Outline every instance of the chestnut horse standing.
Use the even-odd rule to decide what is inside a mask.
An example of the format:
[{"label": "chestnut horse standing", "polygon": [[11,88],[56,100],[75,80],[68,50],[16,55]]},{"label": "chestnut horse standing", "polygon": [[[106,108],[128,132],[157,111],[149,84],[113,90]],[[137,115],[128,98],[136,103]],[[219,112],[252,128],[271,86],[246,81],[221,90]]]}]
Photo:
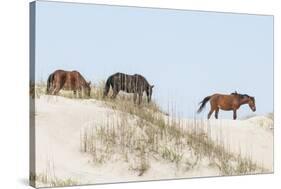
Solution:
[{"label": "chestnut horse standing", "polygon": [[92,83],[86,81],[81,74],[77,71],[71,71],[57,70],[51,74],[48,78],[47,85],[47,94],[55,95],[59,94],[58,93],[61,89],[73,91],[75,96],[78,91],[79,97],[83,96],[82,95],[82,90],[89,98],[90,96],[91,89],[90,84]]},{"label": "chestnut horse standing", "polygon": [[197,113],[200,113],[203,109],[208,101],[210,101],[211,108],[208,114],[208,118],[209,120],[211,116],[214,111],[215,111],[215,118],[218,119],[218,117],[219,109],[227,111],[233,110],[233,119],[235,120],[237,117],[237,108],[238,110],[240,106],[247,103],[253,112],[256,111],[255,100],[255,98],[246,94],[239,94],[235,91],[236,92],[229,94],[231,95],[218,94],[214,94],[210,96],[205,97],[202,102],[200,102],[201,105],[198,110]]}]

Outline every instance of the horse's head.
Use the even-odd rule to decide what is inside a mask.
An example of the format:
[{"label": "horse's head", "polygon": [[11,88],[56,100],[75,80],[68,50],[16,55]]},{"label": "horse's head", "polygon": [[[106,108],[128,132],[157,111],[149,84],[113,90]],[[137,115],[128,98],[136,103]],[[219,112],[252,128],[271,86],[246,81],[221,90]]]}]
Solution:
[{"label": "horse's head", "polygon": [[87,82],[86,83],[85,88],[85,92],[88,97],[90,97],[91,91],[91,81]]},{"label": "horse's head", "polygon": [[149,86],[151,85],[149,85],[146,90],[147,97],[148,101],[148,104],[151,100],[151,97],[153,92],[152,88],[153,90],[154,85]]},{"label": "horse's head", "polygon": [[248,104],[252,111],[255,112],[256,110],[255,102],[255,98],[250,96],[248,98]]}]

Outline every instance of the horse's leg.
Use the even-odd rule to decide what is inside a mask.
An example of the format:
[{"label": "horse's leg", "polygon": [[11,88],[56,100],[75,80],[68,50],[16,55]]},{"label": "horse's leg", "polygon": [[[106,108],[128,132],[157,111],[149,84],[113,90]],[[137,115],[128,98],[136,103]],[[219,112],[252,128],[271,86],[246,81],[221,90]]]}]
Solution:
[{"label": "horse's leg", "polygon": [[235,108],[233,111],[233,119],[236,120],[237,116],[237,110]]},{"label": "horse's leg", "polygon": [[53,95],[55,95],[56,85],[54,84],[53,83],[52,90],[50,90],[50,94]]},{"label": "horse's leg", "polygon": [[54,95],[58,95],[60,89],[58,88],[56,88],[53,92]]},{"label": "horse's leg", "polygon": [[54,88],[51,93],[51,95],[55,95],[55,90],[57,89]]},{"label": "horse's leg", "polygon": [[50,94],[54,95],[55,87],[56,86],[52,86],[49,94]]},{"label": "horse's leg", "polygon": [[78,94],[79,98],[82,98],[82,89],[80,87],[78,90]]},{"label": "horse's leg", "polygon": [[59,88],[58,85],[55,85],[53,92],[52,90],[52,95],[57,95],[60,90],[60,86]]},{"label": "horse's leg", "polygon": [[53,85],[52,83],[49,87],[48,91],[47,92],[48,95],[51,95],[52,94],[54,89]]},{"label": "horse's leg", "polygon": [[219,108],[218,107],[215,111],[215,118],[218,119]]},{"label": "horse's leg", "polygon": [[115,89],[114,88],[113,93],[111,97],[113,99],[115,99],[117,95],[119,92],[119,90]]},{"label": "horse's leg", "polygon": [[211,108],[208,114],[208,118],[209,120],[211,116],[215,109],[212,107]]},{"label": "horse's leg", "polygon": [[142,101],[142,99],[143,93],[141,92],[138,93],[139,99],[138,104],[140,105]]},{"label": "horse's leg", "polygon": [[70,80],[68,84],[70,89],[68,90],[72,90],[74,95],[74,98],[79,98],[79,85],[78,85],[76,80],[72,81]]},{"label": "horse's leg", "polygon": [[135,105],[136,103],[137,97],[137,93],[134,93],[133,99],[134,103]]},{"label": "horse's leg", "polygon": [[51,85],[47,92],[48,95],[51,95],[53,91],[53,87],[52,89]]}]

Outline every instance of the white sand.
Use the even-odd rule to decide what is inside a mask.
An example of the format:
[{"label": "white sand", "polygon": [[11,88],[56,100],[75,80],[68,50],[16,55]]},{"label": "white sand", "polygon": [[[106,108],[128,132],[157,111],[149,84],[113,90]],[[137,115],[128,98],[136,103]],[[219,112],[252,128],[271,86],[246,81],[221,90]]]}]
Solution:
[{"label": "white sand", "polygon": [[203,129],[211,136],[214,141],[221,143],[231,152],[236,154],[240,154],[244,157],[252,158],[252,161],[265,168],[271,172],[273,169],[273,130],[272,128],[273,124],[272,120],[263,116],[256,117],[246,120],[228,120],[218,119],[220,120],[211,119],[208,123],[205,119]]},{"label": "white sand", "polygon": [[[80,131],[89,123],[94,122],[103,124],[107,117],[118,116],[118,112],[112,110],[104,106],[103,103],[95,100],[89,100],[69,99],[61,97],[47,96],[41,96],[40,99],[36,99],[36,173],[43,173],[54,174],[59,178],[71,178],[82,184],[92,183],[100,183],[119,182],[143,180],[168,179],[219,175],[219,171],[215,168],[211,168],[206,165],[202,164],[189,171],[179,171],[175,168],[175,164],[169,163],[162,161],[150,160],[150,168],[142,177],[132,171],[128,171],[128,165],[124,162],[109,162],[100,166],[94,166],[89,155],[80,152]],[[273,170],[273,132],[272,128],[273,123],[267,128],[265,122],[268,121],[266,117],[257,117],[247,120],[212,120],[208,123],[205,121],[204,129],[208,130],[214,140],[222,141],[228,148],[229,152],[240,153],[245,157],[251,157],[251,159],[264,167],[270,172]]]}]

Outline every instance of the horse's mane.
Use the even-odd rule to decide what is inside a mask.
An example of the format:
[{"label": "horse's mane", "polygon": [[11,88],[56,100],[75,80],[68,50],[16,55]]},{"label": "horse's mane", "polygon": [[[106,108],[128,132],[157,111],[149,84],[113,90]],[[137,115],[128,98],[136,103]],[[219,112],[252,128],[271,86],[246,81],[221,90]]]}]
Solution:
[{"label": "horse's mane", "polygon": [[132,77],[138,78],[138,77],[143,79],[148,85],[149,87],[150,85],[146,78],[143,76],[139,74],[135,74],[131,76],[134,76]]},{"label": "horse's mane", "polygon": [[232,91],[231,95],[236,95],[242,98],[246,97],[249,98],[250,98],[250,96],[246,94],[243,94],[237,93],[237,91],[233,92]]}]

